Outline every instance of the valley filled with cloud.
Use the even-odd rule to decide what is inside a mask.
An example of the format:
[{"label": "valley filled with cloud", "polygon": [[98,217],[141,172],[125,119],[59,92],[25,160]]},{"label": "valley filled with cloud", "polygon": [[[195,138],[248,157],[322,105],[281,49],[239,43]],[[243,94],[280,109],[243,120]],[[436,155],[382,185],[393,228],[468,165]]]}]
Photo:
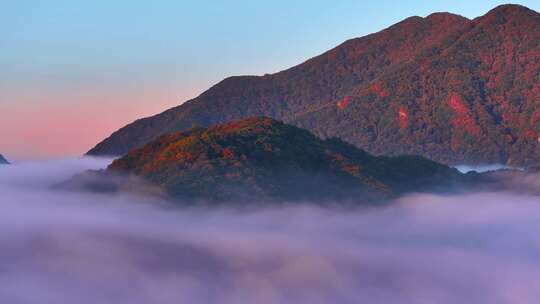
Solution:
[{"label": "valley filled with cloud", "polygon": [[[0,302],[12,303],[252,303],[535,303],[540,296],[540,207],[538,197],[532,194],[497,191],[468,192],[454,195],[410,194],[399,198],[386,207],[371,208],[335,206],[318,207],[308,203],[249,208],[225,207],[177,207],[158,199],[121,194],[111,195],[55,190],[51,187],[86,169],[105,168],[110,159],[83,159],[20,163],[0,168],[0,189],[3,209],[0,221]],[[525,183],[534,183],[537,177],[529,176]]]}]

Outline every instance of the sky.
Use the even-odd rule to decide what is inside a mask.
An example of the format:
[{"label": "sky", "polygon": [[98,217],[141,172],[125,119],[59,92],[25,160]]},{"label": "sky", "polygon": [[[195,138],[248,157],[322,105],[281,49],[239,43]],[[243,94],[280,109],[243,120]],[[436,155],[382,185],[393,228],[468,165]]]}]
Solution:
[{"label": "sky", "polygon": [[[348,39],[378,31],[410,16],[426,16],[433,12],[446,11],[472,18],[482,15],[505,1],[455,1],[387,0],[365,1],[274,0],[270,1],[226,0],[205,1],[201,0],[149,1],[127,0],[2,0],[0,4],[0,130],[0,152],[11,160],[46,159],[81,155],[120,127],[139,118],[156,114],[196,96],[225,77],[236,75],[259,75],[276,72],[300,63],[329,49]],[[540,12],[540,0],[514,1]]]}]

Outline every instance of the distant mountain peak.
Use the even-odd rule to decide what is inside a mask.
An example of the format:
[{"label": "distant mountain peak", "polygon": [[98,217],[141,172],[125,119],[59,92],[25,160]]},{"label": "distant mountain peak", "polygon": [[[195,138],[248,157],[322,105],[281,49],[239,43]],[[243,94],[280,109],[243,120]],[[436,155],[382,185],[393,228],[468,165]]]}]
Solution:
[{"label": "distant mountain peak", "polygon": [[429,15],[424,19],[430,20],[434,22],[439,22],[458,21],[469,21],[471,20],[463,16],[447,12],[437,12]]},{"label": "distant mountain peak", "polygon": [[540,17],[539,13],[524,6],[516,4],[505,4],[496,7],[483,16],[477,18],[474,20],[481,21],[488,20],[488,22],[493,23],[498,23],[502,24],[511,21],[523,21],[523,19],[536,18]]},{"label": "distant mountain peak", "polygon": [[486,15],[495,14],[515,14],[528,13],[532,13],[539,14],[525,6],[518,4],[504,4],[496,7],[489,11]]},{"label": "distant mountain peak", "polygon": [[0,165],[9,164],[9,163],[4,157],[1,153],[0,155]]}]

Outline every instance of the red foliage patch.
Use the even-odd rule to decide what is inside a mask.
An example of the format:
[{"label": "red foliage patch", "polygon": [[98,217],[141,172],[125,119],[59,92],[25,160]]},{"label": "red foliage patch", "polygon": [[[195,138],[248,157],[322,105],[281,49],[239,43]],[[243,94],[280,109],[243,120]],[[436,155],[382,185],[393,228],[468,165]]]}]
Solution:
[{"label": "red foliage patch", "polygon": [[225,148],[224,150],[223,148],[222,157],[224,159],[230,159],[234,158],[234,151],[230,148]]},{"label": "red foliage patch", "polygon": [[398,113],[398,119],[400,130],[403,130],[407,128],[408,124],[408,120],[409,118],[407,108],[403,105],[402,104],[399,108]]},{"label": "red foliage patch", "polygon": [[535,132],[529,129],[526,129],[524,133],[524,136],[528,138],[534,138],[536,136]]},{"label": "red foliage patch", "polygon": [[370,90],[379,97],[382,98],[390,96],[388,90],[383,87],[380,82],[376,82],[370,86]]},{"label": "red foliage patch", "polygon": [[209,132],[212,132],[219,136],[224,136],[228,134],[234,133],[242,129],[249,128],[262,128],[267,127],[272,125],[272,120],[268,118],[263,118],[254,117],[241,120],[235,121],[225,124],[221,125],[217,125],[213,127],[209,128]]},{"label": "red foliage patch", "polygon": [[466,105],[461,96],[455,93],[450,93],[448,99],[448,105],[454,113],[454,117],[451,121],[451,124],[456,128],[462,128],[470,134],[477,136],[481,135],[480,134],[480,129],[478,125],[474,121],[471,116],[470,112]]},{"label": "red foliage patch", "polygon": [[349,102],[349,98],[350,97],[346,96],[345,97],[337,102],[337,105],[338,109],[343,110],[348,106]]}]

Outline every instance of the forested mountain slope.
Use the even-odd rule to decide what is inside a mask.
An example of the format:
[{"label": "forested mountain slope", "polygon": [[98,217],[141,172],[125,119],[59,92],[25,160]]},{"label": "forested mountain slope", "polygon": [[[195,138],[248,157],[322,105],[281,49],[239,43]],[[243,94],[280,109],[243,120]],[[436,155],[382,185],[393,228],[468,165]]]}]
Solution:
[{"label": "forested mountain slope", "polygon": [[530,165],[540,162],[540,17],[538,13],[518,5],[503,5],[473,20],[447,13],[436,13],[424,18],[411,17],[380,32],[347,41],[334,49],[292,68],[272,75],[231,77],[224,80],[194,99],[155,116],[139,120],[119,130],[89,151],[89,155],[122,155],[164,134],[251,116],[269,116],[310,130],[320,137],[339,137],[371,153],[379,155],[416,154],[447,163],[509,163],[515,165]]}]

